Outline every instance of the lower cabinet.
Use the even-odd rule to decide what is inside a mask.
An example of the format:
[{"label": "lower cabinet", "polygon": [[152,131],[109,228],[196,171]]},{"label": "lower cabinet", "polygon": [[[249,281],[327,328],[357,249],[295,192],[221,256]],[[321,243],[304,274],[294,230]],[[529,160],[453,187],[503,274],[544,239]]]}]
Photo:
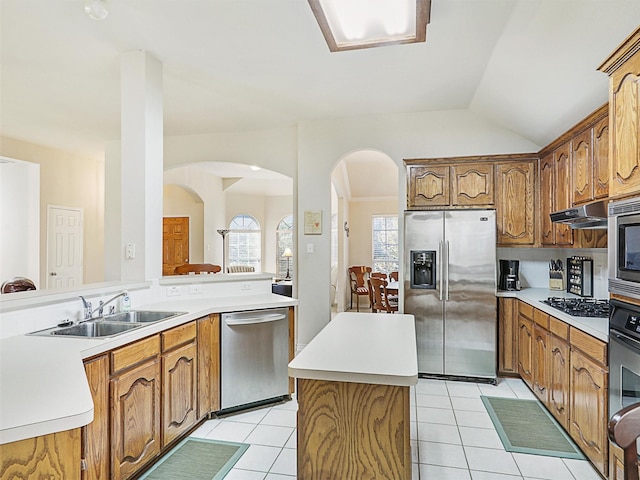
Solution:
[{"label": "lower cabinet", "polygon": [[607,432],[607,414],[608,376],[605,368],[578,350],[572,347],[570,356],[571,368],[570,409],[570,434],[575,442],[596,466],[601,473],[606,474],[608,441]]},{"label": "lower cabinet", "polygon": [[498,374],[501,376],[510,376],[517,375],[518,371],[518,337],[518,300],[513,298],[498,298]]},{"label": "lower cabinet", "polygon": [[518,373],[528,386],[533,389],[533,357],[534,345],[533,320],[527,317],[528,310],[523,302],[519,302],[518,327]]},{"label": "lower cabinet", "polygon": [[549,398],[547,406],[556,419],[565,429],[569,430],[569,398],[570,376],[570,348],[568,342],[564,339],[552,334],[549,338]]},{"label": "lower cabinet", "polygon": [[113,372],[110,383],[111,397],[111,479],[126,479],[131,477],[142,467],[159,453],[161,448],[161,380],[159,335],[148,338],[111,352],[112,365],[120,364],[120,369]]},{"label": "lower cabinet", "polygon": [[29,479],[66,480],[81,479],[81,465],[79,461],[81,449],[81,437],[80,428],[64,431],[9,443],[0,445],[0,480]]},{"label": "lower cabinet", "polygon": [[[536,396],[547,408],[601,473],[606,476],[609,462],[618,462],[611,465],[611,471],[619,470],[622,460],[609,457],[609,443],[607,434],[608,416],[608,387],[607,344],[522,301],[518,301],[517,340],[518,373]],[[500,349],[509,344],[509,339],[500,339]],[[513,347],[509,346],[509,352],[499,352],[499,358],[506,358]],[[501,311],[500,316],[500,326],[508,316]]]},{"label": "lower cabinet", "polygon": [[94,405],[94,417],[93,422],[82,428],[82,447],[81,454],[85,467],[82,471],[81,480],[105,480],[109,478],[110,453],[109,422],[109,365],[107,354],[91,359],[85,360],[84,366]]}]

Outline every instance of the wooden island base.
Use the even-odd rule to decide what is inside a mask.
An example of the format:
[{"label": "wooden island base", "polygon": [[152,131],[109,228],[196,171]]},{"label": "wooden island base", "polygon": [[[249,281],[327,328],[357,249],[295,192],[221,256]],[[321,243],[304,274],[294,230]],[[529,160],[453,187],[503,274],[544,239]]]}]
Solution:
[{"label": "wooden island base", "polygon": [[297,383],[298,417],[297,422],[297,464],[298,478],[303,480],[328,479],[406,479],[411,480],[410,413],[409,386],[400,386],[318,380],[298,378]]}]

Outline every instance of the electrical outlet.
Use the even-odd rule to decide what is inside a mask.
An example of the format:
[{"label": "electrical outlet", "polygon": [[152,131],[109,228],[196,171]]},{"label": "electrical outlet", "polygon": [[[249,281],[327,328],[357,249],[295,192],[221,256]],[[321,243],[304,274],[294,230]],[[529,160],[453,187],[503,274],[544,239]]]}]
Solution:
[{"label": "electrical outlet", "polygon": [[253,287],[251,283],[249,282],[242,282],[241,285],[241,290],[244,291],[252,290]]},{"label": "electrical outlet", "polygon": [[202,294],[203,292],[202,287],[203,289],[202,285],[189,285],[189,293],[190,295],[197,294]]},{"label": "electrical outlet", "polygon": [[168,286],[166,292],[167,296],[180,296],[180,290],[178,286]]}]

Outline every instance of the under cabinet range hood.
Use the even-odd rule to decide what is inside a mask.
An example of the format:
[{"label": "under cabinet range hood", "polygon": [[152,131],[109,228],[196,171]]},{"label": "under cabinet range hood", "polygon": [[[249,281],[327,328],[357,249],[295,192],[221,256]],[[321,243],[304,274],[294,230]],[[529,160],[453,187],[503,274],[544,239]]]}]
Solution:
[{"label": "under cabinet range hood", "polygon": [[607,229],[607,218],[608,212],[607,210],[608,200],[600,200],[591,203],[570,208],[565,210],[554,212],[550,214],[551,221],[555,223],[561,223],[570,225],[572,229]]}]

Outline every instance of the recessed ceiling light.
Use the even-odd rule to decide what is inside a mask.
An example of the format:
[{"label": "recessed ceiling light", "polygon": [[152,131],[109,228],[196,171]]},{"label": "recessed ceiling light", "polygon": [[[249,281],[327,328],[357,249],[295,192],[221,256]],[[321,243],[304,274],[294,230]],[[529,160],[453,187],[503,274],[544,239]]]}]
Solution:
[{"label": "recessed ceiling light", "polygon": [[253,166],[250,166],[250,169],[254,171],[258,171],[261,170],[261,167],[255,165],[251,165]]},{"label": "recessed ceiling light", "polygon": [[431,0],[308,0],[312,10],[329,47],[332,52],[398,44],[424,42],[426,38],[426,26],[429,22]]}]

